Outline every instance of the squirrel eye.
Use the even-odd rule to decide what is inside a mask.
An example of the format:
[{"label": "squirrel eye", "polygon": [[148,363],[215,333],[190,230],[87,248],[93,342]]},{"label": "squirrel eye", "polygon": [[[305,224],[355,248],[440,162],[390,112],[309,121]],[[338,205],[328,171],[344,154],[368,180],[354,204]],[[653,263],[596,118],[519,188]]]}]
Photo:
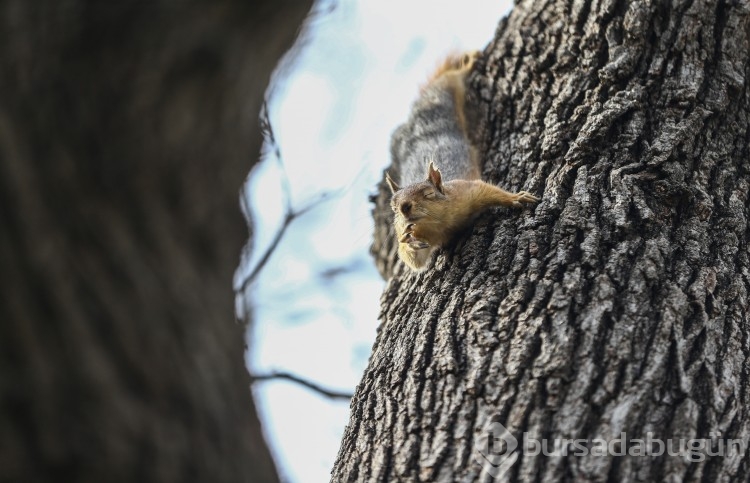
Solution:
[{"label": "squirrel eye", "polygon": [[429,199],[434,197],[435,195],[434,191],[430,190],[427,190],[423,192],[423,195],[424,197]]}]

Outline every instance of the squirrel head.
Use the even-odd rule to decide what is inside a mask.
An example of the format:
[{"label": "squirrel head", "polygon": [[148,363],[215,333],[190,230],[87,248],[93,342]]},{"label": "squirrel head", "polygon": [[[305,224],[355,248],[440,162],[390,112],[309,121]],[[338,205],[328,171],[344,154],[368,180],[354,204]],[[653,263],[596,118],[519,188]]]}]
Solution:
[{"label": "squirrel head", "polygon": [[391,206],[395,214],[402,217],[408,221],[415,221],[429,214],[429,206],[433,203],[438,203],[447,199],[445,195],[440,171],[434,165],[430,160],[428,167],[427,180],[401,188],[395,183],[388,173],[386,173],[386,180],[393,194],[391,201]]}]

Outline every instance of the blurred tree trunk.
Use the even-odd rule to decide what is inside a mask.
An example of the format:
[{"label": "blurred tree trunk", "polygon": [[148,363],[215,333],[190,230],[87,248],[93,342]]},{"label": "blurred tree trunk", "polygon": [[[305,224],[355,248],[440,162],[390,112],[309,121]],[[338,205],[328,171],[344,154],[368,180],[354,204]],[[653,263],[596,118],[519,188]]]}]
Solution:
[{"label": "blurred tree trunk", "polygon": [[235,320],[232,278],[248,231],[239,209],[239,190],[262,145],[257,117],[272,68],[294,39],[311,1],[214,2],[45,0],[41,1],[10,0],[0,3],[0,284],[0,481],[278,481],[252,401],[244,360],[245,326]]},{"label": "blurred tree trunk", "polygon": [[749,481],[748,452],[694,462],[683,456],[535,456],[488,445],[488,425],[500,422],[521,445],[524,431],[531,438],[620,438],[664,438],[711,438],[714,453],[721,438],[750,438],[750,326],[748,322],[750,182],[749,4],[723,1],[521,1],[501,25],[470,80],[483,110],[485,177],[509,189],[528,189],[544,198],[537,207],[522,211],[496,210],[481,217],[474,228],[438,257],[436,267],[421,274],[408,273],[395,259],[385,187],[377,198],[375,256],[384,276],[391,277],[382,298],[382,322],[367,369],[352,401],[352,413],[333,472],[333,481],[489,481],[478,456],[482,452],[518,459],[503,476],[514,481]]}]

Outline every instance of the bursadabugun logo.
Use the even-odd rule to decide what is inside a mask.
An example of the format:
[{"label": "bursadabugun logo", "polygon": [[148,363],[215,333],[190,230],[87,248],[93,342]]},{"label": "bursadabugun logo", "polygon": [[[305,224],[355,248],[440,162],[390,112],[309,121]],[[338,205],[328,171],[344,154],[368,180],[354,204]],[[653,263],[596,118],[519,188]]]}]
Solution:
[{"label": "bursadabugun logo", "polygon": [[480,433],[475,444],[474,456],[486,472],[496,479],[501,478],[518,459],[519,455],[530,456],[571,456],[616,457],[663,456],[678,457],[691,462],[700,462],[710,457],[734,457],[745,453],[748,448],[748,436],[740,439],[722,438],[721,432],[711,431],[708,438],[655,438],[652,432],[647,432],[645,438],[631,438],[624,432],[611,439],[600,438],[586,439],[550,438],[538,439],[530,436],[528,432],[522,433],[521,444],[500,422],[491,422]]},{"label": "bursadabugun logo", "polygon": [[518,446],[518,442],[514,436],[499,422],[491,422],[484,429],[476,441],[474,454],[476,459],[487,473],[494,478],[499,478],[505,474],[516,461],[518,458],[518,453],[516,450]]}]

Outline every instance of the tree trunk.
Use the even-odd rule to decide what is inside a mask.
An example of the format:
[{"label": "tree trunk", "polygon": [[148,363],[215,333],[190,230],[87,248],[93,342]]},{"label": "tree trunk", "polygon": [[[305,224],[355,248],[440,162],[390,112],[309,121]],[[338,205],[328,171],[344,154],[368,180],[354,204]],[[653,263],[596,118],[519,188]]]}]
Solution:
[{"label": "tree trunk", "polygon": [[245,326],[235,321],[232,279],[248,230],[239,210],[239,190],[262,145],[257,117],[272,68],[294,39],[311,1],[214,2],[54,0],[11,0],[0,3],[0,284],[0,481],[180,481],[267,482],[279,481],[253,406],[244,360]]},{"label": "tree trunk", "polygon": [[[375,206],[376,238],[373,250],[382,273],[390,278],[382,298],[381,327],[367,368],[351,404],[352,413],[333,472],[333,481],[475,481],[495,475],[518,481],[749,481],[750,469],[746,447],[750,433],[750,327],[748,323],[749,258],[750,102],[748,95],[750,12],[747,2],[703,1],[527,1],[520,2],[501,24],[470,79],[485,116],[480,124],[485,178],[511,190],[527,189],[543,198],[532,210],[496,210],[482,216],[472,229],[439,255],[434,268],[420,274],[408,272],[396,261],[386,189],[383,185]],[[679,447],[679,439],[708,439],[709,452],[721,451],[721,439],[738,439],[735,456],[707,456],[639,456],[638,441],[650,436]],[[546,438],[551,451],[554,438],[586,439],[585,452],[535,456],[526,442]],[[625,432],[625,456],[594,455],[595,437],[614,442]],[[519,442],[515,451],[507,439],[505,452],[492,438],[509,435]],[[654,441],[646,454],[659,454]]]}]

